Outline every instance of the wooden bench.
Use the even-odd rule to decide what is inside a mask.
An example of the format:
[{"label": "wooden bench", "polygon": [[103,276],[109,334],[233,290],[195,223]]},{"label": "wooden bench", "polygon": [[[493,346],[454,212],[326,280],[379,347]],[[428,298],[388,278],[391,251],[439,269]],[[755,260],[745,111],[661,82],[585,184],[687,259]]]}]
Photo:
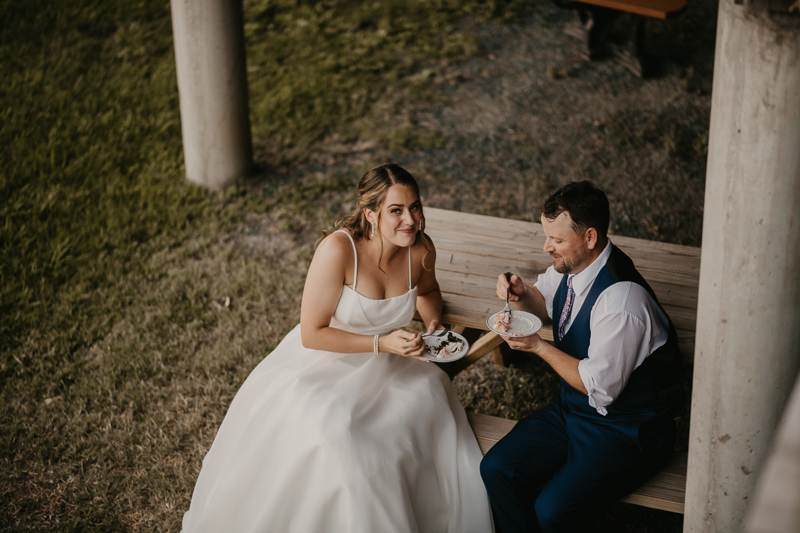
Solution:
[{"label": "wooden bench", "polygon": [[[645,23],[648,18],[664,20],[680,15],[686,6],[686,0],[554,0],[562,7],[574,10],[576,14],[575,19],[564,27],[565,33],[581,40],[584,44],[584,53],[591,60],[610,55],[637,76],[644,77],[653,70],[644,52],[644,39]],[[615,39],[610,38],[610,32],[623,13],[628,13],[632,19],[623,29],[621,38]]]},{"label": "wooden bench", "polygon": [[[537,276],[553,263],[550,256],[542,250],[545,238],[540,224],[430,208],[425,208],[426,231],[434,241],[437,251],[436,271],[444,300],[443,321],[463,332],[471,342],[470,354],[447,369],[453,375],[489,353],[494,353],[496,362],[503,363],[498,348],[503,341],[498,335],[488,331],[485,318],[503,308],[494,291],[498,274],[508,270],[518,274],[529,284],[535,283]],[[632,258],[638,269],[652,287],[676,328],[682,353],[686,362],[691,363],[693,355],[701,249],[611,235],[612,241]],[[677,453],[669,465],[622,501],[679,513],[683,512],[686,475],[686,452]],[[514,421],[492,416],[470,413],[469,417],[480,446],[484,453],[513,427]],[[540,333],[543,339],[552,341],[552,327],[547,325]]]},{"label": "wooden bench", "polygon": [[673,17],[681,13],[686,7],[686,0],[581,0],[577,3],[592,5],[640,15],[647,17],[665,20]]}]

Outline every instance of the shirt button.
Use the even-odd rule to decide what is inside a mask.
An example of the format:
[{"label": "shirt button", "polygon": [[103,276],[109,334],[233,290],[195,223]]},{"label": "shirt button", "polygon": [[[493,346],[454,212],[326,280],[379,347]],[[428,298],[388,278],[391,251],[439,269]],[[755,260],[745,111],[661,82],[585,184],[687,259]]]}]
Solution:
[{"label": "shirt button", "polygon": [[568,389],[566,392],[567,397],[568,396],[572,395],[571,394],[571,393]]}]

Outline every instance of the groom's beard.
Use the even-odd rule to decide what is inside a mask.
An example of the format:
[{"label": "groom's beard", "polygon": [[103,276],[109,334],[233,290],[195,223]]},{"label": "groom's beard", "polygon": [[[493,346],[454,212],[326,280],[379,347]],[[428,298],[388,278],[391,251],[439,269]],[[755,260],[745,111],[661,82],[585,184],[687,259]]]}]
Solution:
[{"label": "groom's beard", "polygon": [[557,263],[554,258],[554,269],[561,274],[570,274],[575,270],[577,266],[583,263],[589,256],[589,251],[582,249],[577,254],[570,258],[562,255],[561,258],[561,263]]}]

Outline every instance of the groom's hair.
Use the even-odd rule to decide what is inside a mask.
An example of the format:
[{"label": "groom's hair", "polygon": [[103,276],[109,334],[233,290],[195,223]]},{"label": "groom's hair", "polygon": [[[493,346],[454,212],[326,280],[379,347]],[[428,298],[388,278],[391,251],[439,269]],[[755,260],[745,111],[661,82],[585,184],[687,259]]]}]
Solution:
[{"label": "groom's hair", "polygon": [[573,228],[578,234],[582,234],[590,227],[595,229],[601,238],[606,238],[608,230],[610,218],[609,202],[604,192],[594,186],[592,182],[587,180],[578,182],[572,182],[555,191],[545,202],[542,208],[542,216],[551,223],[562,213],[566,211],[571,218]]}]

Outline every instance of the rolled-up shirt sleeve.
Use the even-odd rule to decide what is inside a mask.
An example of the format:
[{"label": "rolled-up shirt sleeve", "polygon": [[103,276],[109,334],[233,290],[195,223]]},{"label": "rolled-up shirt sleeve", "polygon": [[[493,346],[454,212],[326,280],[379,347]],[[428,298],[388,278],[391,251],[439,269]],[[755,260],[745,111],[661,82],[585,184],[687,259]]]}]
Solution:
[{"label": "rolled-up shirt sleeve", "polygon": [[624,389],[633,371],[644,361],[646,357],[667,341],[668,319],[643,287],[633,283],[623,282],[615,285],[599,297],[592,311],[591,327],[592,333],[587,357],[579,362],[578,368],[581,379],[588,393],[588,403],[602,415],[607,415],[607,406],[614,402]]}]

